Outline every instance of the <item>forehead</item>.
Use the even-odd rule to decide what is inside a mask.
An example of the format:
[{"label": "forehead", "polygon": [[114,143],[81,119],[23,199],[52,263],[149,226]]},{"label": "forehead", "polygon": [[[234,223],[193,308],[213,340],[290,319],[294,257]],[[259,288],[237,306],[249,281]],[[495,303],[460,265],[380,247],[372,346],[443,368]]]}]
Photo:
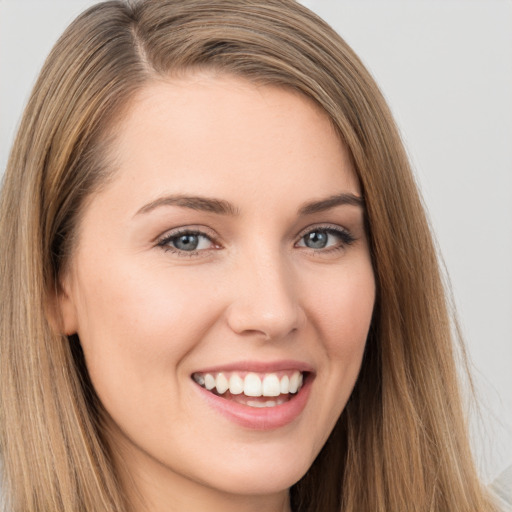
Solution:
[{"label": "forehead", "polygon": [[301,195],[309,189],[311,193],[325,196],[333,193],[332,187],[359,192],[359,186],[347,148],[343,145],[326,113],[310,99],[290,89],[266,85],[257,85],[242,78],[196,74],[184,78],[163,80],[152,82],[139,92],[130,105],[123,119],[116,127],[112,152],[116,168],[127,185],[138,182],[139,192],[145,190],[148,194],[164,192],[162,188],[171,187],[173,193],[213,193],[218,191],[221,196],[231,188],[237,191],[245,190],[250,198],[250,191],[261,190],[262,180],[268,188],[278,188],[292,195],[297,187]]}]

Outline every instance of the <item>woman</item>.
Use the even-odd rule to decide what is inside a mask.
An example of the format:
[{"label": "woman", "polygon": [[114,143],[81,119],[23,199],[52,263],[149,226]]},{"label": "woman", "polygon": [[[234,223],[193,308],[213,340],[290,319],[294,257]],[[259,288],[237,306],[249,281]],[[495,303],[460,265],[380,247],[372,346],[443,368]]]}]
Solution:
[{"label": "woman", "polygon": [[478,480],[470,454],[455,369],[449,314],[429,229],[398,134],[378,88],[355,55],[329,27],[303,7],[290,1],[146,1],[135,3],[107,2],[90,9],[70,26],[51,53],[32,94],[7,168],[1,201],[1,344],[1,442],[6,500],[12,511],[229,510],[357,511],[496,510]]}]

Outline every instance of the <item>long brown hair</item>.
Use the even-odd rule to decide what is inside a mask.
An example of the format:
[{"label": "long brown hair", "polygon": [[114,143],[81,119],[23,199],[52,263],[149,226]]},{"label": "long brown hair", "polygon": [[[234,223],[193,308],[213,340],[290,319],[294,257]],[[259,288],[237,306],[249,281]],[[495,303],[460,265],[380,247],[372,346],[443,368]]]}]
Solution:
[{"label": "long brown hair", "polygon": [[377,300],[361,372],[352,395],[326,445],[304,477],[290,491],[295,512],[493,511],[477,477],[469,449],[457,378],[451,320],[431,234],[398,132],[378,87],[352,50],[327,24],[293,0],[144,0],[137,2],[109,1],[91,8],[70,25],[47,58],[26,109],[6,170],[0,204],[0,356],[0,445],[3,463],[3,491],[11,512],[75,511],[102,512],[128,510],[102,431],[102,409],[89,382],[80,350],[51,323],[52,297],[59,293],[59,277],[71,255],[84,202],[110,178],[108,148],[131,97],[151,80],[195,69],[208,69],[243,77],[259,84],[271,84],[291,88],[313,99],[326,111],[352,156],[365,199],[368,231],[377,287]]}]

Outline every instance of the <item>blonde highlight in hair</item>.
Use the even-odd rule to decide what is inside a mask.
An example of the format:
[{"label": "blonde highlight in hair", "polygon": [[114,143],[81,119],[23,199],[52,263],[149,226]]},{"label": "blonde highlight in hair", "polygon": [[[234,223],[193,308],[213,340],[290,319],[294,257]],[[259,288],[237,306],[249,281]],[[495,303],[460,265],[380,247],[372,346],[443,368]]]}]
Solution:
[{"label": "blonde highlight in hair", "polygon": [[108,1],[89,9],[66,30],[46,61],[26,109],[6,170],[0,204],[0,236],[3,242],[0,263],[0,371],[0,445],[3,461],[4,489],[10,512],[129,511],[103,433],[102,409],[89,382],[78,339],[61,334],[52,315],[52,301],[59,291],[59,279],[73,250],[85,201],[115,175],[108,150],[133,96],[151,81],[194,70],[208,70],[243,77],[256,83],[287,87],[311,98],[325,110],[351,153],[365,199],[368,230],[377,287],[377,300],[361,372],[352,395],[331,436],[308,472],[290,491],[294,512],[494,511],[478,480],[469,449],[454,359],[451,321],[431,234],[400,138],[390,113],[373,79],[346,43],[323,21],[292,0],[144,0],[137,2]]}]

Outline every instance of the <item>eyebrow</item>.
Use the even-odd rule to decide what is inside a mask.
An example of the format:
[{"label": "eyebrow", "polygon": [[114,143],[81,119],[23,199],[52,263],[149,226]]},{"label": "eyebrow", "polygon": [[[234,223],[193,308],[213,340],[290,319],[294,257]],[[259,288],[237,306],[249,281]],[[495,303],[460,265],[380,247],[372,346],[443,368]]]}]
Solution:
[{"label": "eyebrow", "polygon": [[150,212],[159,207],[164,206],[176,206],[206,212],[218,214],[235,216],[239,214],[239,210],[227,201],[219,199],[196,196],[174,195],[169,196],[161,197],[147,204],[138,210],[136,215]]},{"label": "eyebrow", "polygon": [[364,199],[360,196],[350,193],[342,193],[340,194],[334,195],[322,200],[305,203],[299,210],[299,215],[310,215],[328,210],[337,206],[346,205],[350,205],[364,208]]},{"label": "eyebrow", "polygon": [[[201,211],[223,215],[237,216],[240,213],[237,207],[225,200],[199,196],[171,195],[159,198],[147,204],[138,210],[136,215],[148,213],[162,206],[176,206]],[[363,198],[351,193],[341,193],[324,199],[305,203],[299,209],[299,215],[304,216],[325,211],[338,206],[347,205],[351,205],[364,208],[364,202]]]}]

